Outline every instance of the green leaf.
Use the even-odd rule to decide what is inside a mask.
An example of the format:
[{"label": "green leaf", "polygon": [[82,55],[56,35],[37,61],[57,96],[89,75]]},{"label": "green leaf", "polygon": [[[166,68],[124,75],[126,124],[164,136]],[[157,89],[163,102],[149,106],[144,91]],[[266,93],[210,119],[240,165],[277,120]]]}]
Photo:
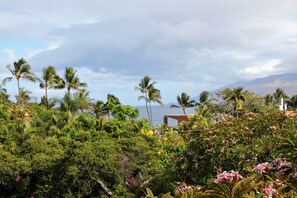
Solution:
[{"label": "green leaf", "polygon": [[155,197],[152,192],[149,188],[146,188],[147,193],[147,197],[150,198],[154,198]]}]

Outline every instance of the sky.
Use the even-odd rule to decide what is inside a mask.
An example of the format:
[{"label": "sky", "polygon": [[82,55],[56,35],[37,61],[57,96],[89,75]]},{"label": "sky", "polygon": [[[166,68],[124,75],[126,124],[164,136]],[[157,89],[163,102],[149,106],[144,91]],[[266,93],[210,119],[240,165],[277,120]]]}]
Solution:
[{"label": "sky", "polygon": [[[297,0],[197,0],[65,0],[61,1],[53,0],[28,0],[24,1],[14,0],[0,0],[0,80],[11,75],[6,67],[21,58],[26,59],[34,72],[41,77],[42,67],[53,65],[62,77],[66,66],[76,68],[81,81],[87,82],[91,97],[100,100],[106,100],[106,94],[111,93],[118,97],[123,104],[136,105],[143,105],[144,101],[138,101],[139,92],[134,89],[143,77],[147,75],[157,82],[156,86],[161,92],[162,99],[164,104],[176,101],[177,95],[185,92],[193,97],[198,95],[205,90],[210,91],[237,81],[248,80],[278,74],[296,72],[297,52]],[[37,100],[44,94],[37,84],[22,81],[20,85],[32,91]],[[17,94],[16,82],[12,81],[6,85],[9,93],[12,97]],[[50,90],[50,97],[58,97],[64,94],[65,90]]]}]

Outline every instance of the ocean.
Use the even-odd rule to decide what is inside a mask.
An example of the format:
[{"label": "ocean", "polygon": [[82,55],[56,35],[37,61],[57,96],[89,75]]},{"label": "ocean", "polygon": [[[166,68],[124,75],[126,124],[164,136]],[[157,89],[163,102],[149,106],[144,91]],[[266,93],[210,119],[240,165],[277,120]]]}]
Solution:
[{"label": "ocean", "polygon": [[[155,126],[163,123],[163,116],[167,114],[183,114],[182,109],[180,108],[170,108],[170,106],[152,106],[153,125]],[[140,109],[139,110],[140,114],[138,118],[138,119],[147,118],[146,106],[138,106],[134,108]],[[171,126],[175,126],[177,125],[177,121],[173,119],[168,118],[168,125]],[[195,109],[193,108],[187,108],[186,110],[186,114],[195,114]]]}]

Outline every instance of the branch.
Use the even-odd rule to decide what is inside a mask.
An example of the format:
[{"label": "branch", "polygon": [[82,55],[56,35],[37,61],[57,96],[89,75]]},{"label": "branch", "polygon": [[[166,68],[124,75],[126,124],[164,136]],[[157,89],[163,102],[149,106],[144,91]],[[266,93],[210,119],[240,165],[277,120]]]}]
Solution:
[{"label": "branch", "polygon": [[106,186],[102,180],[95,178],[89,173],[89,175],[91,178],[92,179],[96,181],[101,187],[105,192],[106,194],[107,195],[111,197],[113,194],[113,192]]}]

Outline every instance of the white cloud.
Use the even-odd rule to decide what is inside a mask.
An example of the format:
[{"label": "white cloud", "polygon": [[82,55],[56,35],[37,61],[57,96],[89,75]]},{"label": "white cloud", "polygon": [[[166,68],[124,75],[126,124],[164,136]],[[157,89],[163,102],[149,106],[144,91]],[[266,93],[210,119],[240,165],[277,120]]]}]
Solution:
[{"label": "white cloud", "polygon": [[7,49],[3,49],[2,52],[4,53],[3,57],[6,57],[2,59],[6,62],[10,62],[15,60],[16,56],[15,51],[13,49],[5,48]]},{"label": "white cloud", "polygon": [[[40,71],[44,65],[53,65],[62,71],[67,65],[79,68],[81,78],[87,81],[90,85],[91,93],[99,92],[95,87],[100,87],[100,94],[113,91],[119,94],[124,98],[129,98],[128,90],[133,92],[133,88],[144,75],[148,75],[157,80],[164,93],[169,92],[163,97],[167,99],[184,89],[192,95],[198,94],[199,90],[212,89],[239,80],[286,72],[295,72],[295,65],[297,45],[297,4],[296,0],[290,0],[280,3],[276,0],[250,1],[225,0],[221,1],[209,0],[195,0],[183,1],[177,0],[145,1],[130,0],[124,1],[116,0],[108,1],[104,0],[52,1],[43,1],[29,0],[22,2],[13,0],[1,2],[4,9],[0,11],[0,38],[25,38],[42,40],[48,43],[47,47],[35,49],[28,48],[24,56],[30,58],[29,61],[35,70]],[[172,89],[170,85],[177,88]]]},{"label": "white cloud", "polygon": [[10,64],[14,61],[16,60],[16,55],[13,49],[5,48],[0,51],[0,80],[4,78],[5,78],[8,73],[8,71],[6,67],[6,66]]},{"label": "white cloud", "polygon": [[281,60],[277,59],[271,59],[271,60],[252,66],[248,66],[244,68],[240,69],[238,73],[246,77],[247,78],[252,76],[254,78],[266,76],[268,76],[277,72],[280,70],[277,66],[278,66],[282,63]]}]

